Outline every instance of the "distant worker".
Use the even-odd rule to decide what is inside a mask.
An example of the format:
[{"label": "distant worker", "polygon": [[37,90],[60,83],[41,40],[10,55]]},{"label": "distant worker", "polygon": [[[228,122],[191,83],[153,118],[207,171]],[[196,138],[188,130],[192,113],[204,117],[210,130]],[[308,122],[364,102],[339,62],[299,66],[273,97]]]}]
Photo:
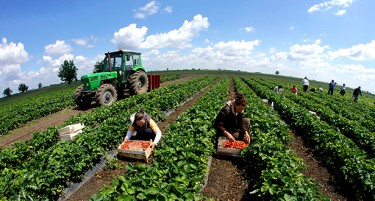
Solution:
[{"label": "distant worker", "polygon": [[361,89],[360,85],[359,87],[354,90],[353,93],[352,100],[355,102],[357,102],[359,94],[360,95],[362,96]]},{"label": "distant worker", "polygon": [[302,81],[303,89],[304,92],[307,92],[309,85],[309,81],[306,76]]},{"label": "distant worker", "polygon": [[[126,135],[125,140],[126,141],[130,139],[133,140],[137,140],[148,141],[153,140],[151,146],[152,150],[156,146],[161,138],[162,133],[161,132],[159,128],[153,119],[146,113],[142,110],[139,110],[134,114],[130,116],[131,123],[128,130]],[[132,137],[132,136],[135,130],[136,131],[136,135]]]},{"label": "distant worker", "polygon": [[346,91],[345,92],[346,88],[344,83],[341,88],[340,94],[343,96],[345,95]]},{"label": "distant worker", "polygon": [[323,92],[323,88],[321,87],[320,86],[318,90],[321,94]]},{"label": "distant worker", "polygon": [[284,93],[283,92],[283,88],[282,85],[279,85],[275,87],[274,90],[276,92],[280,94]]},{"label": "distant worker", "polygon": [[336,84],[336,81],[335,83],[333,79],[330,84],[329,82],[329,87],[328,94],[333,95],[334,88]]},{"label": "distant worker", "polygon": [[220,136],[225,136],[228,140],[232,142],[236,140],[242,140],[247,143],[250,143],[250,136],[248,132],[250,127],[250,119],[243,117],[245,106],[246,108],[246,102],[243,94],[237,94],[234,100],[228,101],[224,107],[220,111],[215,120],[214,127],[216,130],[216,149],[217,147],[217,143]]},{"label": "distant worker", "polygon": [[309,90],[312,92],[317,92],[317,88],[315,87],[313,87]]},{"label": "distant worker", "polygon": [[291,90],[291,92],[297,95],[298,91],[297,87],[294,85],[293,85],[290,90]]}]

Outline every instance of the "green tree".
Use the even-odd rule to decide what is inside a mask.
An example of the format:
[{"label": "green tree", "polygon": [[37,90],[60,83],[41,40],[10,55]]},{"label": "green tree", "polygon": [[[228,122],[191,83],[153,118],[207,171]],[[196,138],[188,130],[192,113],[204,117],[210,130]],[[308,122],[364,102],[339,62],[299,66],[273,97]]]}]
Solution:
[{"label": "green tree", "polygon": [[7,96],[11,96],[13,92],[9,87],[7,88],[3,91],[3,95],[9,97]]},{"label": "green tree", "polygon": [[25,84],[23,83],[21,83],[18,88],[19,92],[23,93],[23,92],[27,91],[29,87]]},{"label": "green tree", "polygon": [[275,74],[278,75],[279,75],[279,71],[276,71]]},{"label": "green tree", "polygon": [[78,69],[74,64],[73,60],[68,60],[70,61],[65,60],[61,66],[58,73],[58,77],[60,77],[62,81],[68,82],[69,85],[70,83],[71,85],[72,81],[77,80],[77,73]]},{"label": "green tree", "polygon": [[100,62],[99,61],[95,63],[97,64],[94,65],[94,70],[93,71],[94,73],[99,72],[103,72],[104,67],[104,63],[105,59]]},{"label": "green tree", "polygon": [[39,83],[38,85],[38,89],[41,89],[42,87],[42,83]]}]

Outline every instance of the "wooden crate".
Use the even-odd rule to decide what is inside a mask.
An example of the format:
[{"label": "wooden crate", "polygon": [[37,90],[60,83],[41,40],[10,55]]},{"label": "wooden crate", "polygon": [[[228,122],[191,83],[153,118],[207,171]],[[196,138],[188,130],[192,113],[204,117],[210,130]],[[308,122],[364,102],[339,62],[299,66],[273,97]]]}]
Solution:
[{"label": "wooden crate", "polygon": [[84,125],[79,123],[80,124],[75,124],[66,126],[60,129],[58,129],[58,134],[61,135],[74,133],[78,131],[83,129],[84,127]]},{"label": "wooden crate", "polygon": [[121,149],[122,144],[126,142],[125,141],[120,144],[117,149],[119,155],[130,158],[137,159],[146,160],[144,161],[148,162],[148,159],[152,153],[151,142],[149,147],[145,149],[139,147],[134,149],[132,146],[133,141],[134,142],[150,142],[148,141],[132,140],[128,140],[131,142],[129,145],[130,149]]},{"label": "wooden crate", "polygon": [[228,156],[237,157],[241,157],[240,150],[241,152],[241,149],[227,148],[224,147],[224,142],[227,140],[226,137],[219,137],[218,142],[217,154],[219,155]]}]

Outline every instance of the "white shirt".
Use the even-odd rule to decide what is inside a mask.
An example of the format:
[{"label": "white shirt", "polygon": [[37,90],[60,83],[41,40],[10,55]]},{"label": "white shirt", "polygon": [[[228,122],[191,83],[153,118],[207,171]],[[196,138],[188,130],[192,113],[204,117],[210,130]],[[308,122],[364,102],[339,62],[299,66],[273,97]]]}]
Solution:
[{"label": "white shirt", "polygon": [[303,85],[309,85],[309,81],[307,79],[303,79],[302,84]]}]

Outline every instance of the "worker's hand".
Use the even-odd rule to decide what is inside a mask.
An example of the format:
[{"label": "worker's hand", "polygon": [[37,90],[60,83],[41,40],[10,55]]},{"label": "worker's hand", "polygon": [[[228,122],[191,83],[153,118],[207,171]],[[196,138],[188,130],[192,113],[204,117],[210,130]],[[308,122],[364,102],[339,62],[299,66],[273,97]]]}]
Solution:
[{"label": "worker's hand", "polygon": [[250,140],[250,136],[247,132],[244,137],[245,142],[248,144],[250,143],[251,139]]},{"label": "worker's hand", "polygon": [[232,134],[229,133],[227,136],[227,138],[230,142],[234,142],[235,140],[235,139]]},{"label": "worker's hand", "polygon": [[153,151],[156,145],[153,143],[152,142],[150,146],[152,151]]}]

